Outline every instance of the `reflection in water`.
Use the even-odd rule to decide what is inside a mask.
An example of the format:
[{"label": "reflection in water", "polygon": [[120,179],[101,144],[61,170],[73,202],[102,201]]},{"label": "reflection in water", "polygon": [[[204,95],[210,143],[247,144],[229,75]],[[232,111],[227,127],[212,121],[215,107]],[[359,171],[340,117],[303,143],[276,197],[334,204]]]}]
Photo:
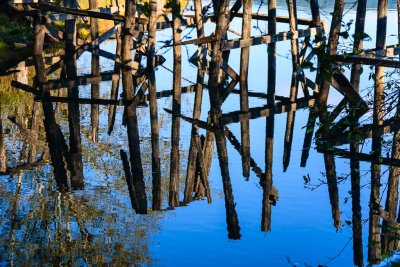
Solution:
[{"label": "reflection in water", "polygon": [[[14,262],[25,249],[22,240],[27,239],[29,244],[41,248],[28,248],[27,260],[38,264],[105,263],[128,264],[134,263],[151,265],[150,240],[164,214],[183,209],[195,209],[196,202],[205,198],[212,204],[212,188],[218,181],[222,186],[222,194],[215,194],[213,199],[224,198],[225,218],[228,239],[238,240],[247,235],[248,219],[240,216],[244,209],[234,202],[238,173],[232,173],[233,156],[228,156],[231,147],[237,150],[241,162],[242,182],[249,186],[253,172],[258,178],[262,192],[256,191],[261,203],[261,232],[272,232],[272,207],[278,202],[278,186],[283,183],[272,175],[276,172],[274,161],[277,151],[283,150],[283,172],[288,172],[295,138],[296,113],[304,101],[315,100],[309,95],[307,86],[298,77],[306,72],[300,67],[307,47],[300,51],[297,40],[291,42],[292,66],[289,98],[277,96],[277,51],[275,43],[268,44],[268,81],[267,94],[259,94],[266,105],[260,108],[250,108],[251,101],[248,85],[250,58],[250,47],[241,47],[239,76],[229,65],[229,53],[224,53],[220,39],[214,42],[208,58],[205,45],[200,44],[196,53],[190,60],[196,67],[196,83],[191,87],[182,87],[182,46],[173,46],[173,90],[166,93],[172,98],[171,122],[160,115],[164,106],[157,88],[163,85],[156,76],[157,59],[156,40],[156,1],[151,1],[152,10],[147,25],[149,32],[147,40],[144,36],[135,36],[136,25],[135,18],[136,6],[128,0],[125,26],[116,30],[116,48],[108,99],[101,99],[102,85],[98,78],[110,73],[101,72],[100,63],[101,50],[97,43],[91,44],[91,84],[90,99],[80,98],[79,86],[84,76],[78,76],[78,57],[84,53],[75,47],[75,39],[65,38],[66,55],[59,62],[46,68],[43,47],[44,34],[42,25],[37,21],[34,60],[35,82],[30,86],[25,63],[18,65],[22,71],[17,76],[19,86],[34,94],[35,100],[29,107],[29,112],[8,117],[24,140],[22,147],[14,148],[20,153],[17,164],[11,160],[9,133],[3,117],[11,112],[0,103],[0,174],[11,184],[0,189],[6,195],[0,204],[7,210],[7,226],[1,229],[4,239],[0,252],[4,252],[1,260],[13,265],[26,261]],[[369,262],[380,262],[382,254],[391,253],[397,250],[398,166],[390,166],[385,211],[380,205],[381,163],[383,126],[372,132],[371,185],[368,242],[363,237],[361,166],[365,158],[360,157],[362,140],[351,139],[349,143],[351,219],[354,265],[364,266],[364,251],[367,247]],[[334,144],[325,140],[332,139],[327,106],[311,107],[304,134],[300,165],[304,168],[309,157],[317,118],[321,124],[317,148],[322,152],[332,220],[336,231],[342,227],[342,217],[339,194],[339,186]],[[107,134],[113,136],[120,135],[127,138],[110,143],[114,150],[89,151],[92,145],[98,148],[108,145],[102,134],[102,104],[107,105]],[[261,149],[256,147],[257,141],[249,139],[258,132],[250,130],[250,119],[265,115],[265,142]],[[240,110],[228,114],[223,114],[222,105],[239,82],[240,105],[234,106]],[[119,179],[105,182],[105,187],[97,185],[101,180],[91,181],[92,173],[103,169],[107,172],[116,171],[115,177],[124,177],[126,184]],[[242,38],[251,37],[250,0],[244,3]],[[268,4],[270,16],[268,30],[270,34],[276,33],[276,1],[270,0]],[[275,141],[280,137],[276,130],[283,111],[287,113],[283,148]],[[181,41],[181,18],[174,15],[172,23],[174,44]],[[106,153],[111,160],[86,172],[86,166],[101,153]],[[184,93],[194,90],[191,118],[185,116]],[[399,131],[394,131],[390,152],[392,160],[399,157]],[[225,36],[228,26],[222,16],[217,19],[216,36]],[[352,86],[358,91],[360,76],[360,64],[352,67]],[[351,134],[361,133],[362,126],[357,118],[349,116]],[[294,2],[288,1],[292,31],[297,30]],[[383,125],[382,103],[374,108],[375,125]],[[215,142],[219,165],[218,176],[212,168]],[[222,1],[219,9],[226,17],[230,11],[228,1]],[[92,40],[98,38],[97,19],[92,19]],[[150,116],[150,127],[142,126],[141,117],[147,111]],[[57,190],[53,190],[53,180],[47,178],[48,157]],[[128,210],[121,199],[128,190],[131,205]],[[201,17],[202,2],[195,0],[196,18]],[[260,161],[260,149],[265,157],[265,171],[255,162]],[[199,22],[196,35],[200,38],[204,36],[204,27]],[[75,31],[75,22],[70,19],[66,25],[67,31]],[[26,173],[32,173],[32,188],[27,188]],[[240,121],[240,130],[227,125],[229,121]],[[298,86],[303,85],[304,99],[298,98]],[[168,169],[162,163],[166,154],[170,155]],[[119,99],[120,77],[123,91],[123,98]],[[138,45],[146,44],[145,53],[139,51]],[[163,127],[171,127],[170,133],[164,135]],[[60,74],[60,80],[49,80],[49,72],[53,78]],[[202,99],[206,88],[210,101]],[[397,102],[396,118],[400,117],[400,106]],[[30,206],[25,210],[20,208],[22,201]],[[141,66],[142,56],[146,57],[146,67]],[[171,147],[165,152],[165,137]],[[240,143],[234,134],[235,130],[240,133]],[[120,124],[124,124],[127,130],[119,131]],[[131,207],[137,215],[128,216]],[[90,111],[90,123],[84,118]],[[95,192],[96,198],[90,197],[89,191]],[[148,100],[149,108],[141,108]],[[321,83],[318,78],[313,90]],[[351,102],[348,109],[357,108]],[[89,112],[83,104],[90,104]],[[204,112],[208,103],[211,109]],[[26,228],[25,233],[20,233],[21,228]],[[127,144],[129,153],[123,149]],[[182,157],[187,152],[187,160]],[[147,207],[151,200],[152,208]],[[119,112],[124,114],[118,119]]]}]

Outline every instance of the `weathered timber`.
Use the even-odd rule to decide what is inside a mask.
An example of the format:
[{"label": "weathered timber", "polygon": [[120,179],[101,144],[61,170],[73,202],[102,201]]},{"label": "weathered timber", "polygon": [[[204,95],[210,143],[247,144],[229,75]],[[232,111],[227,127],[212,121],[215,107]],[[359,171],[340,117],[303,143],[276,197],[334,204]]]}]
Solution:
[{"label": "weathered timber", "polygon": [[[292,68],[292,75],[290,91],[290,102],[296,102],[298,94],[298,90],[299,82],[297,76],[300,66],[299,51],[299,45],[297,39],[292,39],[291,42]],[[287,121],[286,126],[284,143],[283,164],[283,169],[285,173],[290,162],[292,143],[295,120],[295,111],[291,111],[287,113]],[[295,2],[292,0],[287,0],[290,22],[289,20],[290,31],[292,32],[298,29],[296,21],[297,16],[295,8]],[[308,92],[307,90],[304,91]],[[307,96],[307,94],[304,95]]]},{"label": "weathered timber", "polygon": [[157,8],[157,3],[155,0],[151,0],[150,4],[151,8],[151,11],[148,23],[148,42],[147,61],[148,83],[150,110],[151,137],[152,155],[152,170],[153,178],[152,182],[153,186],[152,190],[153,194],[153,204],[152,206],[153,210],[161,210],[161,173],[159,145],[159,134],[158,113],[157,106],[156,87],[155,64],[154,58],[155,54],[156,32]]},{"label": "weathered timber", "polygon": [[303,37],[312,36],[323,32],[323,27],[312,27],[314,28],[302,29],[291,32],[282,32],[274,34],[268,34],[264,35],[256,36],[246,39],[241,38],[230,40],[225,41],[223,45],[223,50],[227,50],[240,48],[272,43],[288,40],[301,38]]},{"label": "weathered timber", "polygon": [[[381,259],[381,247],[380,224],[380,219],[375,207],[376,205],[370,207],[369,236],[368,242],[371,244],[368,248],[368,260],[372,263],[379,263]],[[385,88],[384,80],[385,72],[384,67],[376,66],[375,69],[374,105],[373,110],[373,124],[378,125],[382,125],[383,121],[384,105],[384,86]],[[377,24],[377,31],[376,48],[379,50],[385,49],[386,45],[387,18],[388,6],[388,0],[378,1]],[[379,161],[375,160],[371,162],[371,185],[370,204],[378,204],[380,201],[380,186],[381,166]],[[381,155],[382,149],[381,144],[382,130],[373,131],[372,140],[372,154],[377,160]]]},{"label": "weathered timber", "polygon": [[[173,46],[173,94],[172,105],[173,113],[172,117],[171,140],[170,170],[170,181],[169,200],[169,204],[170,208],[172,208],[179,205],[179,180],[180,158],[179,152],[180,134],[180,120],[178,116],[174,115],[181,113],[181,76],[182,72],[181,59],[181,46]],[[180,18],[173,14],[173,42],[181,42],[181,23]],[[176,2],[177,6],[180,7],[180,3]]]},{"label": "weathered timber", "polygon": [[49,80],[45,83],[43,84],[43,88],[47,90],[53,90],[63,88],[72,87],[89,84],[98,84],[103,81],[109,81],[113,80],[118,77],[115,76],[113,71],[108,71],[110,72],[97,73],[89,75],[81,76],[77,76],[75,80]]},{"label": "weathered timber", "polygon": [[123,22],[125,21],[125,17],[120,15],[114,14],[108,14],[103,12],[97,11],[85,10],[73,8],[56,6],[44,3],[40,3],[42,4],[31,4],[31,7],[42,10],[43,11],[48,11],[73,15],[82,16],[101,19],[108,20]]},{"label": "weathered timber", "polygon": [[233,123],[257,118],[262,117],[269,117],[272,113],[277,114],[284,113],[293,110],[305,108],[314,106],[314,99],[309,99],[299,98],[296,103],[283,103],[279,102],[272,106],[267,105],[262,107],[250,108],[248,112],[235,111],[228,113],[222,115],[221,120],[222,123],[225,124]]}]

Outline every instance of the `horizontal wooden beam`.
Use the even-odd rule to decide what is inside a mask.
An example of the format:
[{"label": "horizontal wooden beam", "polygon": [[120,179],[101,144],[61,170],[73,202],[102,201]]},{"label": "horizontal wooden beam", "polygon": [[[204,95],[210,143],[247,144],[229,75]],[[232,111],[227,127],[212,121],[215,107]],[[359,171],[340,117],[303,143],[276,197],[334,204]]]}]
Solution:
[{"label": "horizontal wooden beam", "polygon": [[270,34],[255,36],[248,39],[236,38],[238,39],[228,40],[223,43],[223,50],[228,50],[247,47],[264,44],[274,43],[277,42],[311,36],[324,32],[323,27],[312,27],[314,28],[303,29],[296,31],[290,32],[282,32],[275,34],[270,35]]},{"label": "horizontal wooden beam", "polygon": [[239,111],[229,112],[231,113],[222,114],[221,121],[222,124],[228,124],[257,118],[262,117],[267,117],[273,114],[279,114],[287,112],[304,108],[313,107],[315,103],[315,99],[300,98],[294,103],[284,102],[280,102],[276,103],[273,107],[265,105],[265,106],[253,108],[250,108],[248,112]]},{"label": "horizontal wooden beam", "polygon": [[[268,21],[269,17],[268,14],[253,13],[252,16],[252,18],[253,20]],[[312,19],[302,18],[296,18],[296,21],[298,25],[304,25],[311,26],[309,25],[313,22]],[[276,16],[276,21],[280,23],[288,23],[290,22],[290,18],[287,16]],[[237,17],[243,18],[243,14],[242,12],[239,12],[234,16]]]},{"label": "horizontal wooden beam", "polygon": [[211,131],[215,131],[217,128],[204,121],[198,119],[194,119],[183,115],[182,114],[178,114],[169,109],[164,108],[165,111],[170,114],[177,116],[190,123],[200,128],[205,129]]},{"label": "horizontal wooden beam", "polygon": [[127,105],[127,101],[123,99],[116,100],[104,99],[83,98],[73,98],[67,97],[51,96],[47,96],[43,97],[43,96],[36,95],[35,97],[35,101],[53,102],[64,103],[70,103],[98,105],[116,105],[120,106]]},{"label": "horizontal wooden beam", "polygon": [[376,156],[371,154],[363,153],[351,153],[348,151],[344,149],[334,148],[326,148],[319,146],[317,146],[317,151],[320,153],[329,154],[343,158],[351,158],[356,159],[360,161],[367,162],[372,162],[374,163],[383,165],[400,167],[400,159],[391,158],[385,157],[376,158]]},{"label": "horizontal wooden beam", "polygon": [[50,80],[47,82],[43,84],[43,89],[48,90],[53,90],[63,88],[79,86],[89,84],[97,84],[103,81],[108,81],[113,80],[114,74],[113,70],[108,72],[99,73],[101,74],[98,76],[94,76],[88,75],[77,77],[76,79],[72,80]]},{"label": "horizontal wooden beam", "polygon": [[105,13],[98,11],[86,10],[70,8],[61,7],[44,3],[38,4],[34,3],[30,6],[36,9],[39,9],[43,11],[48,11],[74,15],[87,17],[96,18],[121,22],[125,22],[125,17],[117,14],[111,14]]},{"label": "horizontal wooden beam", "polygon": [[357,64],[376,66],[380,66],[392,68],[399,68],[400,64],[400,62],[397,58],[397,60],[383,58],[373,57],[369,55],[368,56],[362,55],[350,55],[352,56],[344,55],[333,55],[332,58],[335,61],[340,63]]}]

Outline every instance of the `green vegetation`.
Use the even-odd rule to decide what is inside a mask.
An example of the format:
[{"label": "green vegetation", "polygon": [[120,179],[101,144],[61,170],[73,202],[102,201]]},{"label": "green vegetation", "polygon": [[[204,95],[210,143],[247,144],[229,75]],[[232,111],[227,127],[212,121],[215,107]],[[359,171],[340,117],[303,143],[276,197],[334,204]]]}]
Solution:
[{"label": "green vegetation", "polygon": [[0,49],[8,48],[10,43],[16,42],[20,42],[24,43],[33,38],[33,31],[32,31],[25,26],[14,20],[10,20],[8,16],[3,14],[0,14]]}]

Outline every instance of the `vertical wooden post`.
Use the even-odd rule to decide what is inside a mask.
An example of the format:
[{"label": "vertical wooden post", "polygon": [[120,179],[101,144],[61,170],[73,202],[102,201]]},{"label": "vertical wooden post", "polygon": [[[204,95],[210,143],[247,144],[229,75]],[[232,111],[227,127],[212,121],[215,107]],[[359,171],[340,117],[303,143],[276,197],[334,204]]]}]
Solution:
[{"label": "vertical wooden post", "polygon": [[[336,53],[339,40],[339,35],[341,27],[342,19],[344,8],[344,0],[336,0],[335,3],[330,30],[328,42],[328,56]],[[322,80],[318,98],[318,103],[321,109],[326,109],[327,102],[328,98],[330,85],[330,81]],[[323,69],[322,71],[327,71]],[[329,67],[328,70],[329,72]]]},{"label": "vertical wooden post", "polygon": [[[187,174],[186,178],[184,196],[184,203],[190,202],[192,197],[192,192],[189,191],[193,189],[193,187],[197,197],[204,197],[204,189],[201,182],[201,178],[198,174],[197,167],[199,162],[200,152],[202,157],[204,151],[200,151],[196,143],[196,139],[199,138],[198,127],[194,125],[192,126],[191,135],[190,147],[189,152]],[[199,63],[199,67],[197,73],[197,81],[195,85],[195,95],[193,113],[193,119],[200,119],[202,100],[203,93],[204,75],[204,71]],[[194,0],[195,12],[195,17],[197,33],[197,37],[200,38],[204,37],[204,30],[202,18],[203,17],[202,10],[202,5],[201,0]],[[198,51],[192,59],[200,60],[202,62],[207,54],[205,45],[200,45]],[[205,166],[204,159],[202,159],[203,165]],[[202,171],[206,172],[206,168]],[[193,186],[193,184],[197,185],[199,186]]]},{"label": "vertical wooden post", "polygon": [[[116,50],[116,56],[114,68],[114,75],[112,80],[111,93],[110,99],[115,100],[118,98],[119,85],[120,79],[121,66],[122,44],[121,33],[122,35],[121,27],[119,27],[117,32],[116,35],[116,43],[117,41]],[[111,135],[114,126],[115,120],[116,110],[117,106],[115,105],[111,105],[109,106],[108,127],[108,135]]]},{"label": "vertical wooden post", "polygon": [[[352,207],[352,220],[353,242],[353,261],[356,266],[364,266],[363,253],[362,228],[362,221],[360,199],[361,191],[360,178],[360,164],[356,156],[350,157],[351,183]],[[355,34],[353,49],[354,53],[363,49],[363,36],[365,25],[366,10],[367,0],[359,0],[357,6],[357,12],[355,26]],[[358,93],[359,87],[361,72],[361,64],[353,64],[352,67],[350,81],[353,87]],[[359,151],[359,142],[351,140],[350,145],[350,154],[356,155]],[[350,128],[351,131],[358,131],[358,120],[351,118],[352,122]],[[352,108],[357,108],[357,106],[352,106]]]},{"label": "vertical wooden post", "polygon": [[152,156],[153,190],[153,207],[152,205],[153,210],[161,210],[161,181],[160,164],[159,141],[159,129],[158,120],[157,99],[156,90],[155,67],[155,63],[154,59],[155,53],[156,31],[157,9],[157,1],[151,0],[150,4],[151,8],[151,12],[149,20],[148,29],[148,55],[147,59],[148,77],[148,86],[149,94],[150,110],[151,132]]},{"label": "vertical wooden post", "polygon": [[[292,103],[296,103],[298,92],[298,86],[297,71],[300,65],[298,48],[299,44],[297,39],[292,39],[291,42],[292,66],[292,74],[290,94],[290,100]],[[287,117],[284,146],[283,163],[283,167],[284,173],[287,169],[290,161],[291,150],[293,137],[293,133],[295,120],[295,111],[293,110],[288,112]],[[291,32],[297,31],[297,20],[296,7],[295,0],[287,0],[287,2],[289,13],[289,23]]]},{"label": "vertical wooden post", "polygon": [[222,44],[227,32],[230,17],[229,0],[220,0],[218,19],[215,32],[216,41],[213,45],[213,50],[212,50],[208,84],[210,100],[210,115],[211,123],[217,127],[215,135],[217,146],[217,150],[224,190],[228,229],[228,237],[232,239],[239,239],[240,235],[239,231],[240,229],[235,208],[235,204],[232,191],[232,187],[229,174],[228,157],[224,132],[224,127],[220,123],[221,114],[219,85],[219,75],[223,60],[221,56],[222,54]]},{"label": "vertical wooden post", "polygon": [[[332,209],[332,217],[334,221],[334,225],[336,228],[340,226],[341,220],[337,182],[335,160],[333,155],[325,153],[324,155],[324,159],[329,196]],[[319,72],[317,75],[316,85],[320,84],[319,92],[318,96],[319,114],[320,121],[322,125],[321,128],[321,133],[323,139],[329,134],[329,124],[327,108],[327,102],[329,91],[330,83],[331,82],[323,79],[319,81],[320,77],[324,77],[320,73],[324,71],[330,72],[330,68],[325,65],[326,60],[323,58],[319,60]],[[336,53],[339,39],[339,35],[344,7],[344,0],[336,0],[333,13],[330,31],[328,41],[328,56]],[[317,12],[317,1],[313,0],[311,6],[314,24],[320,23],[319,18],[319,12]]]},{"label": "vertical wooden post", "polygon": [[[240,74],[240,108],[242,112],[247,112],[249,108],[248,93],[248,81],[247,83],[248,75],[249,61],[250,47],[246,47],[241,49]],[[241,122],[241,134],[242,171],[244,177],[249,177],[250,173],[250,137],[249,120],[244,120],[246,121]],[[250,38],[251,33],[252,7],[252,0],[244,0],[243,12],[242,35],[242,39],[246,39]]]},{"label": "vertical wooden post", "polygon": [[[180,132],[180,118],[176,115],[181,113],[181,46],[176,44],[173,48],[173,56],[174,60],[173,71],[173,101],[172,106],[173,112],[172,118],[171,141],[171,149],[170,176],[170,183],[169,206],[172,208],[179,205],[179,178],[180,158],[179,154]],[[181,42],[181,23],[180,18],[176,16],[173,11],[173,20],[172,24],[173,28],[173,40],[174,44]],[[177,1],[175,6],[178,6],[180,11],[180,5]]]},{"label": "vertical wooden post", "polygon": [[[82,150],[81,144],[80,121],[80,113],[79,104],[72,102],[68,102],[68,111],[69,133],[70,133],[69,140],[69,145],[70,147],[68,155],[69,158],[68,163],[68,167],[71,173],[71,185],[72,189],[83,189],[84,185],[83,178],[83,173]],[[67,55],[66,59],[66,69],[67,79],[71,80],[75,80],[77,77],[76,54],[71,55]],[[78,87],[76,86],[68,88],[68,97],[73,99],[79,97]]]},{"label": "vertical wooden post", "polygon": [[[92,140],[95,144],[96,143],[98,142],[98,138],[99,116],[99,105],[93,104],[91,104],[91,118],[92,136]],[[92,75],[95,76],[99,76],[100,74],[99,61],[99,56],[95,54],[92,54]],[[100,97],[100,86],[98,83],[95,83],[91,84],[91,97],[94,99],[99,99]]]},{"label": "vertical wooden post", "polygon": [[[197,33],[197,38],[201,38],[205,36],[204,29],[203,20],[202,5],[201,0],[194,0],[195,16],[195,21]],[[207,56],[206,45],[200,45],[197,52],[192,56],[191,60],[196,60],[203,59]]]},{"label": "vertical wooden post", "polygon": [[[263,199],[261,231],[270,231],[271,227],[271,206],[269,198],[272,190],[273,151],[274,135],[274,116],[273,112],[266,119],[266,136],[265,159],[265,168],[266,172],[263,178]],[[267,90],[268,94],[267,103],[268,106],[273,106],[275,103],[276,72],[276,43],[270,43],[268,46],[268,79]],[[276,0],[268,0],[268,12],[269,16],[268,21],[268,34],[276,34]]]},{"label": "vertical wooden post", "polygon": [[[144,176],[141,161],[141,157],[139,133],[136,109],[135,105],[131,103],[130,105],[126,106],[126,116],[127,124],[128,140],[130,155],[131,171],[133,178],[133,187],[135,188],[137,204],[137,213],[143,214],[147,214],[147,198],[145,189]],[[123,35],[122,54],[124,65],[122,69],[122,81],[125,98],[131,101],[134,97],[134,88],[132,74],[131,70],[132,52],[133,37],[132,32],[135,26],[136,1],[132,0],[126,0],[125,5],[125,22]]]},{"label": "vertical wooden post", "polygon": [[[397,209],[398,203],[398,190],[399,176],[400,172],[399,167],[394,166],[390,166],[389,171],[388,185],[387,196],[385,206],[385,211],[387,211],[390,219],[395,220],[396,216]],[[383,221],[383,225],[382,230],[383,233],[382,238],[382,253],[389,254],[393,252],[395,248],[396,238],[396,230],[390,229],[387,221]],[[391,157],[395,159],[400,159],[400,131],[395,131],[393,135]],[[396,117],[400,119],[400,101],[398,101],[397,106]],[[398,13],[398,24],[400,21],[400,1],[397,1]],[[400,41],[400,25],[398,25],[398,37]],[[399,217],[397,217],[397,221],[399,221]]]},{"label": "vertical wooden post", "polygon": [[[69,188],[66,169],[65,168],[63,156],[66,148],[60,140],[63,139],[61,131],[55,121],[53,107],[52,103],[43,100],[42,105],[44,116],[44,123],[46,134],[46,138],[49,145],[50,154],[53,168],[54,168],[54,176],[60,191],[67,191]],[[43,57],[43,48],[45,32],[45,28],[41,21],[42,17],[35,18],[35,37],[33,51],[33,56],[36,74],[36,79],[39,89],[41,92],[42,96],[49,96],[50,94],[47,90],[43,90],[43,83],[47,82],[47,79]]]},{"label": "vertical wooden post", "polygon": [[[98,135],[99,113],[99,105],[95,105],[91,104],[91,115],[92,137],[92,141],[96,143],[98,140]],[[92,69],[91,71],[93,76],[100,76],[99,57],[98,53],[92,53]],[[94,18],[90,18],[90,22],[91,40],[93,41],[99,37],[98,26],[98,19]],[[100,95],[100,91],[99,84],[93,83],[91,86],[91,98],[98,99]],[[89,9],[95,9],[98,7],[97,0],[89,0]],[[95,51],[98,51],[99,48],[97,44],[94,48]]]},{"label": "vertical wooden post", "polygon": [[1,106],[0,109],[0,173],[5,173],[7,168],[7,167],[6,149],[4,139],[3,124],[1,116],[2,115],[1,110]]},{"label": "vertical wooden post", "polygon": [[301,157],[300,167],[305,167],[309,156],[309,152],[311,147],[312,141],[314,135],[314,131],[316,120],[318,116],[316,115],[318,115],[316,110],[312,108],[310,108],[309,113],[309,115],[306,127],[304,140],[303,145],[303,147]]},{"label": "vertical wooden post", "polygon": [[[381,146],[382,126],[377,130],[372,133],[372,153],[376,161],[371,162],[371,189],[370,200],[371,206],[370,210],[369,231],[369,239],[368,260],[372,263],[378,263],[381,258],[381,248],[380,225],[380,217],[377,212],[380,201],[380,185],[381,167],[378,160],[381,155]],[[384,79],[385,71],[384,67],[376,66],[375,71],[374,105],[373,112],[373,123],[375,126],[379,126],[383,124],[384,101]],[[386,48],[386,34],[387,22],[388,0],[382,0],[378,2],[377,25],[377,29],[376,50],[382,50]]]},{"label": "vertical wooden post", "polygon": [[[76,25],[76,21],[74,18],[73,20],[69,20],[65,21],[65,31],[64,35],[67,37],[65,38],[66,42],[65,47],[66,53],[72,54],[75,50],[77,37]],[[64,6],[68,8],[77,8],[77,4],[76,0],[64,0]]]},{"label": "vertical wooden post", "polygon": [[[41,115],[40,104],[39,102],[35,102],[33,103],[32,114],[32,118],[30,128],[32,131],[38,133],[39,129],[39,116]],[[28,161],[33,164],[36,160],[37,152],[37,148],[36,143],[38,140],[38,134],[36,134],[34,138],[31,138],[34,140],[30,140],[30,146],[29,157]]]},{"label": "vertical wooden post", "polygon": [[325,153],[324,155],[324,159],[326,174],[328,189],[329,196],[332,212],[332,217],[334,222],[334,226],[335,228],[339,228],[341,223],[341,218],[339,202],[339,192],[337,184],[336,168],[334,156],[330,154]]}]

